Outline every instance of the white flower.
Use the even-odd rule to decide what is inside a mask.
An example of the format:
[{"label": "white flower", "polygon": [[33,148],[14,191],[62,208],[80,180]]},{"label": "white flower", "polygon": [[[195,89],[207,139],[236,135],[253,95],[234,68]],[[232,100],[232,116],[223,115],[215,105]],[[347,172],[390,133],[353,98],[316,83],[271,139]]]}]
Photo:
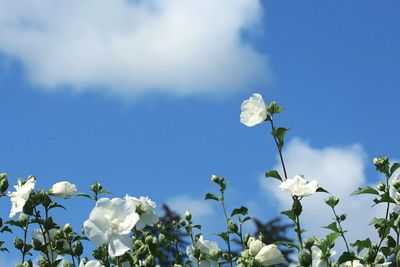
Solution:
[{"label": "white flower", "polygon": [[8,192],[8,194],[11,198],[12,206],[9,217],[12,218],[18,213],[22,212],[25,204],[29,198],[29,196],[35,185],[35,179],[34,177],[30,177],[23,185],[19,179],[18,184],[19,185],[14,186],[14,187],[16,191],[12,192]]},{"label": "white flower", "polygon": [[[361,264],[359,260],[355,260],[353,261],[348,261],[344,263],[344,266],[353,267],[364,267],[368,266],[369,267],[373,267],[369,265],[365,265]],[[379,264],[375,264],[372,266],[377,267],[383,267],[388,266],[392,263],[388,262],[386,263]]]},{"label": "white flower", "polygon": [[265,245],[262,241],[258,240],[253,239],[255,238],[250,238],[248,242],[249,252],[251,256],[255,257],[255,260],[262,266],[269,266],[279,264],[286,264],[287,262],[284,257],[280,250],[279,250],[275,244]]},{"label": "white flower", "polygon": [[257,93],[254,93],[250,98],[244,101],[241,105],[241,107],[240,122],[249,127],[252,127],[256,125],[261,123],[267,119],[268,114],[266,105],[261,95]]},{"label": "white flower", "polygon": [[132,249],[132,240],[129,234],[139,219],[139,216],[136,212],[136,206],[131,201],[127,201],[120,198],[115,198],[111,199],[103,198],[98,200],[95,207],[91,212],[88,220],[84,221],[84,232],[93,243],[98,246],[104,244],[108,244],[108,252],[111,257],[123,255],[127,251]]},{"label": "white flower", "polygon": [[[218,244],[215,242],[207,240],[204,240],[202,235],[201,235],[195,245],[195,248],[192,246],[188,246],[186,249],[186,253],[191,261],[197,263],[199,267],[209,267],[218,266],[218,262],[212,258],[219,252]],[[207,257],[199,262],[198,262],[196,258],[194,256],[192,251],[196,248],[200,250],[200,252],[206,256]]]},{"label": "white flower", "polygon": [[158,222],[159,218],[157,214],[155,213],[156,203],[147,197],[142,196],[139,198],[140,199],[126,195],[125,198],[128,202],[129,201],[133,202],[137,209],[136,209],[139,214],[139,220],[136,225],[136,228],[140,230],[143,229],[146,225],[151,226],[152,226]]},{"label": "white flower", "polygon": [[91,260],[86,262],[86,263],[82,260],[79,265],[79,267],[104,267],[104,265],[102,265],[100,261],[96,260]]},{"label": "white flower", "polygon": [[[320,248],[316,246],[314,246],[311,248],[312,256],[312,267],[328,267],[328,263],[327,260],[321,258],[323,257],[322,252]],[[333,250],[330,250],[329,253],[330,256],[333,256],[337,253]]]},{"label": "white flower", "polygon": [[63,198],[65,199],[73,197],[76,194],[77,190],[75,185],[70,183],[67,181],[62,181],[53,185],[49,190],[49,194],[59,198]]},{"label": "white flower", "polygon": [[280,184],[280,186],[279,186],[282,191],[286,191],[291,193],[293,197],[294,196],[302,197],[309,196],[316,192],[317,188],[318,190],[318,184],[316,180],[309,182],[302,176],[298,175],[291,179],[288,179]]}]

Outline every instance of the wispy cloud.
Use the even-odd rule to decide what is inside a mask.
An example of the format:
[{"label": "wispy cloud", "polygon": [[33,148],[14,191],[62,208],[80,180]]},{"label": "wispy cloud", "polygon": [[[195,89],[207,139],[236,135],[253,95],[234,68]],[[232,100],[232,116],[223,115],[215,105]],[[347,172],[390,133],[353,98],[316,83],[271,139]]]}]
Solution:
[{"label": "wispy cloud", "polygon": [[[349,195],[359,187],[364,186],[368,184],[364,170],[366,165],[366,154],[361,146],[357,144],[344,147],[328,147],[320,149],[311,147],[308,143],[300,139],[295,139],[288,143],[287,147],[284,152],[289,175],[304,174],[307,179],[311,180],[316,179],[322,187],[341,199],[337,209],[341,213],[347,213],[348,218],[344,223],[344,228],[348,231],[347,236],[351,243],[358,239],[368,237],[372,238],[376,237],[376,233],[369,224],[373,217],[379,217],[384,215],[384,210],[379,207],[370,208],[372,201],[371,197],[365,196],[356,196],[350,197]],[[310,197],[306,197],[302,202],[304,207],[304,211],[302,215],[303,228],[307,229],[306,235],[315,234],[320,237],[328,233],[328,230],[320,228],[332,222],[333,215],[331,210],[323,201],[329,196],[321,192]],[[284,209],[290,209],[291,199],[287,192],[281,192],[278,188],[278,184],[274,181],[262,178],[261,183],[264,189],[271,193],[277,199],[280,206]],[[339,240],[338,249],[344,249],[344,244]],[[280,170],[280,166],[277,162],[276,169]]]},{"label": "wispy cloud", "polygon": [[172,209],[177,211],[180,215],[184,214],[186,210],[191,212],[194,219],[197,220],[203,220],[209,218],[210,218],[210,216],[214,215],[214,211],[212,206],[207,202],[201,199],[197,199],[184,195],[182,196],[177,196],[166,201],[167,203]]},{"label": "wispy cloud", "polygon": [[12,1],[0,0],[0,51],[22,62],[27,75],[32,82],[48,90],[53,90],[66,86],[76,91],[93,90],[100,90],[104,93],[121,96],[134,96],[151,91],[159,91],[177,95],[197,93],[220,93],[265,84],[270,75],[266,56],[259,53],[247,42],[243,40],[243,31],[253,31],[258,28],[262,15],[262,8],[259,0],[150,0],[84,1],[70,0]]}]

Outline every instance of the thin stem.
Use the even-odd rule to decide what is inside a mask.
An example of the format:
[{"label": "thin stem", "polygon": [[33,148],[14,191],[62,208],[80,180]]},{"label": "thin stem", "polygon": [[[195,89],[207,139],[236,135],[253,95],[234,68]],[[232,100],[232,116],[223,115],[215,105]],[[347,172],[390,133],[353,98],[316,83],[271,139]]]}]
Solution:
[{"label": "thin stem", "polygon": [[[283,181],[287,180],[288,178],[287,172],[283,156],[282,149],[279,145],[278,139],[274,135],[275,128],[272,116],[271,116],[269,121],[270,121],[271,126],[272,130],[272,135],[278,150],[280,160],[284,174],[284,178]],[[299,249],[302,250],[303,250],[303,245],[301,231],[300,217],[297,214],[295,222],[296,226],[295,230],[297,234],[297,238],[299,245]],[[294,202],[295,201],[295,197],[293,196],[292,198]]]},{"label": "thin stem", "polygon": [[239,227],[239,235],[242,247],[242,250],[244,250],[243,235],[243,224],[244,223],[240,222]]},{"label": "thin stem", "polygon": [[47,246],[46,236],[46,233],[42,226],[39,222],[40,217],[39,213],[36,208],[34,208],[35,216],[41,232],[43,237],[44,243],[46,247],[46,252],[45,254],[49,263],[51,263],[50,257],[49,254],[48,247],[52,244],[48,244]]},{"label": "thin stem", "polygon": [[337,213],[336,212],[334,208],[335,207],[331,207],[335,217],[336,222],[338,223],[338,227],[339,227],[340,234],[342,237],[345,243],[348,253],[352,253],[351,252],[349,248],[349,246],[344,233],[343,229],[339,220],[338,219]]},{"label": "thin stem", "polygon": [[230,245],[229,224],[229,218],[226,211],[224,197],[224,192],[225,191],[221,190],[221,199],[222,197],[221,203],[223,210],[226,222],[227,228],[227,234],[228,232],[227,238],[228,256],[229,260],[228,258],[231,267],[233,266],[232,259],[231,249]]},{"label": "thin stem", "polygon": [[[396,232],[397,236],[396,241],[397,246],[396,247],[400,246],[399,245],[399,241],[400,235],[399,236],[399,231],[397,228]],[[399,261],[397,260],[397,256],[396,258],[396,267],[399,267]]]},{"label": "thin stem", "polygon": [[[287,180],[288,178],[288,177],[284,161],[283,157],[282,150],[279,145],[278,140],[273,134],[273,138],[278,149],[278,153],[279,153],[280,160],[284,173],[284,180]],[[273,122],[273,118],[271,116],[270,120],[272,131],[273,132],[275,131],[275,127]]]},{"label": "thin stem", "polygon": [[28,216],[26,224],[24,228],[24,246],[22,252],[21,250],[22,254],[22,263],[21,261],[22,265],[25,261],[25,259],[26,253],[25,248],[27,237],[29,222],[29,218]]},{"label": "thin stem", "polygon": [[76,267],[75,259],[74,259],[72,247],[71,243],[68,239],[67,242],[68,243],[71,254],[72,262],[74,267]]},{"label": "thin stem", "polygon": [[299,245],[300,252],[302,249],[303,251],[303,243],[302,239],[301,230],[300,219],[298,215],[296,215],[296,219],[295,224],[296,224],[296,228],[295,230],[297,234],[297,238]]},{"label": "thin stem", "polygon": [[[375,260],[375,262],[378,256],[379,251],[383,242],[386,237],[385,233],[386,231],[387,224],[385,223],[382,234],[380,241],[378,245],[378,247],[376,251]],[[388,175],[386,175],[386,189],[385,194],[388,196],[390,196],[389,179]],[[388,220],[390,207],[390,202],[387,202],[387,204],[385,216],[385,222]]]}]

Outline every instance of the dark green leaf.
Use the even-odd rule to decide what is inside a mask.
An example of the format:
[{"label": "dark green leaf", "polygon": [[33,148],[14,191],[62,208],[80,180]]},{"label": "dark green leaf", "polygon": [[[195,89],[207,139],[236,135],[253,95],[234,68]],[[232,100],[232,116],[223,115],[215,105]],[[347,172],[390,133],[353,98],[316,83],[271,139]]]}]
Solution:
[{"label": "dark green leaf", "polygon": [[394,163],[391,167],[390,172],[391,176],[399,167],[400,169],[400,163]]},{"label": "dark green leaf", "polygon": [[351,196],[363,194],[372,194],[379,195],[379,192],[373,188],[369,186],[365,186],[367,187],[361,187],[359,188],[351,194]]},{"label": "dark green leaf", "polygon": [[339,258],[337,262],[337,264],[341,264],[343,263],[352,261],[357,259],[355,255],[353,254],[355,253],[344,252]]},{"label": "dark green leaf", "polygon": [[282,181],[282,178],[278,172],[279,171],[273,170],[270,171],[265,173],[265,176],[266,178],[271,177],[279,180]]},{"label": "dark green leaf", "polygon": [[333,222],[327,226],[321,227],[324,228],[329,229],[333,231],[333,232],[340,233],[340,231],[338,227],[336,222]]},{"label": "dark green leaf", "polygon": [[232,217],[236,215],[247,215],[248,211],[248,209],[247,208],[242,206],[242,207],[234,209],[231,214]]},{"label": "dark green leaf", "polygon": [[215,196],[215,195],[211,193],[207,193],[205,196],[205,200],[212,200],[219,201],[219,198]]},{"label": "dark green leaf", "polygon": [[364,240],[358,240],[350,245],[353,247],[357,247],[357,252],[358,254],[363,250],[367,248],[367,249],[371,248],[372,243],[370,239],[368,238]]},{"label": "dark green leaf", "polygon": [[317,192],[330,193],[328,191],[321,187],[318,187],[316,191]]}]

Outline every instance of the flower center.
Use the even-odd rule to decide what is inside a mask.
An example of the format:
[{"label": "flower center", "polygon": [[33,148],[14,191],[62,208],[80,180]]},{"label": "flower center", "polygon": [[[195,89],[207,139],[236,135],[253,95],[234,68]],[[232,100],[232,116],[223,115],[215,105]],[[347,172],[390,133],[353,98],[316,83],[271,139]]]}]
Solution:
[{"label": "flower center", "polygon": [[116,218],[112,220],[110,224],[109,228],[112,233],[118,232],[120,227],[120,224],[118,219]]}]

